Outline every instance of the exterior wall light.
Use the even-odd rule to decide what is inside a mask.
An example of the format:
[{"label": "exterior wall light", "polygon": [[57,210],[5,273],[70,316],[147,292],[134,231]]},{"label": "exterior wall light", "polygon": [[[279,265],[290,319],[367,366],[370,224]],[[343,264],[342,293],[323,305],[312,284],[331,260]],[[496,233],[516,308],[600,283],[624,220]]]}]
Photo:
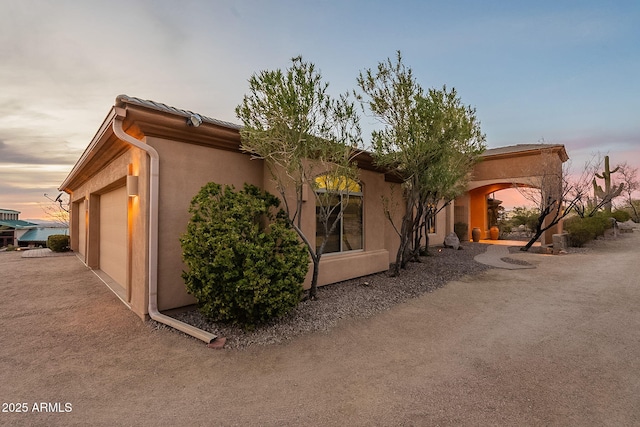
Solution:
[{"label": "exterior wall light", "polygon": [[127,193],[129,197],[135,197],[139,195],[138,184],[138,176],[132,175],[127,175],[126,182]]}]

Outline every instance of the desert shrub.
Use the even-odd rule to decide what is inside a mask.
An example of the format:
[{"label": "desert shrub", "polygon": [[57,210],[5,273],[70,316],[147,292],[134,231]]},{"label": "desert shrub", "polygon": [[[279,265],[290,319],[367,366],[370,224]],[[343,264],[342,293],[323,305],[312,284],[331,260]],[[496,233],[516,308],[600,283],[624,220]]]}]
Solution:
[{"label": "desert shrub", "polygon": [[629,212],[622,210],[618,210],[613,212],[611,216],[617,220],[615,221],[621,222],[625,222],[631,219],[631,215]]},{"label": "desert shrub", "polygon": [[68,235],[50,235],[47,240],[47,247],[54,252],[63,252],[69,250],[69,244],[70,240]]},{"label": "desert shrub", "polygon": [[462,222],[458,222],[454,224],[454,231],[457,236],[461,242],[470,240],[469,239],[468,232],[468,227],[467,223]]},{"label": "desert shrub", "polygon": [[281,209],[275,216],[272,211],[277,209],[280,202],[278,198],[253,186],[245,184],[243,191],[236,191],[231,187],[208,182],[193,199],[189,210],[192,215],[185,234],[181,238],[184,261],[188,268],[182,275],[185,281],[187,291],[197,299],[200,310],[205,316],[214,320],[233,323],[246,328],[250,328],[286,313],[298,305],[302,294],[302,284],[308,270],[309,260],[307,251],[301,244]]},{"label": "desert shrub", "polygon": [[569,245],[576,247],[581,247],[588,242],[595,239],[600,236],[604,235],[607,228],[610,228],[611,224],[608,216],[602,213],[599,213],[593,216],[581,218],[576,216],[569,219],[564,222],[564,230],[569,233]]},{"label": "desert shrub", "polygon": [[512,212],[510,222],[512,228],[518,228],[521,224],[525,226],[527,230],[532,231],[536,229],[537,223],[539,216],[539,209],[537,208],[523,206],[521,207],[515,207]]}]

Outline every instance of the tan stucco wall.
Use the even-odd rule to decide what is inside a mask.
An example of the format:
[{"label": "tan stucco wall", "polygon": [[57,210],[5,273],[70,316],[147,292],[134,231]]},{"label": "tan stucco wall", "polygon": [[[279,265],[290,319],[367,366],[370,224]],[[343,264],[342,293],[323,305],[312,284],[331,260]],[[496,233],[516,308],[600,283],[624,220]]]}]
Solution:
[{"label": "tan stucco wall", "polygon": [[[384,213],[382,201],[382,196],[390,197],[390,183],[386,182],[383,174],[366,170],[359,170],[358,179],[362,187],[363,197],[363,227],[364,249],[349,252],[324,254],[321,259],[318,281],[319,286],[330,284],[360,276],[387,270],[395,252],[391,253],[386,246],[388,240],[392,242],[394,237],[388,235],[387,231],[389,225]],[[303,192],[302,221],[301,228],[314,248],[316,244],[315,199],[311,189],[306,188]],[[275,184],[269,171],[265,166],[264,171],[264,188],[274,194],[278,194]],[[311,262],[305,283],[305,289],[310,286],[313,266]],[[293,192],[288,192],[289,203],[294,203]]]},{"label": "tan stucco wall", "polygon": [[[562,154],[555,150],[535,150],[522,153],[516,152],[511,154],[485,158],[474,167],[473,178],[469,185],[468,199],[461,200],[468,208],[469,232],[475,227],[481,228],[481,239],[488,238],[487,197],[491,193],[516,186],[548,187],[542,190],[557,193],[562,183],[558,180],[562,173]],[[559,232],[562,228],[562,223],[548,230],[542,237],[542,243],[550,242],[552,234]]]},{"label": "tan stucco wall", "polygon": [[185,230],[190,217],[188,210],[191,200],[206,183],[213,182],[220,184],[234,185],[237,189],[241,189],[245,182],[262,187],[263,172],[262,162],[258,160],[251,160],[250,156],[241,153],[210,148],[205,146],[173,141],[149,136],[146,141],[158,151],[160,160],[159,230],[158,265],[158,299],[159,309],[163,310],[192,304],[196,301],[187,294],[181,274],[185,267],[182,261],[182,252],[179,240]]}]

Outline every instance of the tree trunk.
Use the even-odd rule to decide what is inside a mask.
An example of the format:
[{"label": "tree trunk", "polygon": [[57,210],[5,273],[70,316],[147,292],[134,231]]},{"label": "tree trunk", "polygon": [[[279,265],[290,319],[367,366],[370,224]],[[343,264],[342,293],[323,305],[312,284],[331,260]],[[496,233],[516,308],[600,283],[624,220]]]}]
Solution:
[{"label": "tree trunk", "polygon": [[532,238],[528,241],[526,245],[520,248],[521,251],[528,251],[532,246],[540,237],[544,231],[537,231]]},{"label": "tree trunk", "polygon": [[407,262],[407,249],[412,240],[413,220],[412,202],[408,199],[405,214],[403,215],[402,224],[400,232],[400,244],[396,256],[396,261],[393,268],[392,275],[397,277],[400,273],[400,269],[405,267]]},{"label": "tree trunk", "polygon": [[309,290],[309,300],[317,300],[317,287],[319,271],[320,257],[312,257],[313,263],[313,272],[312,277],[311,286]]},{"label": "tree trunk", "polygon": [[427,232],[425,234],[425,255],[429,255],[429,238],[428,229]]}]

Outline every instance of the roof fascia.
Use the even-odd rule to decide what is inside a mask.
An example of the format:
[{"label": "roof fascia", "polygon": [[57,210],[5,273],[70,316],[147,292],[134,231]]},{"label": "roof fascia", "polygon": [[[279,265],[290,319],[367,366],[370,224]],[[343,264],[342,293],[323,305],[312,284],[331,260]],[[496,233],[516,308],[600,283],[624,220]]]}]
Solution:
[{"label": "roof fascia", "polygon": [[509,158],[527,156],[535,155],[539,155],[541,152],[549,150],[554,153],[557,153],[563,163],[567,161],[569,158],[564,145],[552,145],[548,147],[529,149],[518,151],[514,151],[505,153],[489,154],[483,154],[482,156],[483,160],[488,160]]},{"label": "roof fascia", "polygon": [[171,112],[167,112],[135,104],[122,103],[126,111],[125,125],[133,126],[140,131],[140,136],[155,137],[211,147],[231,151],[242,152],[240,134],[238,129],[204,121],[198,127],[188,126],[187,117]]}]

